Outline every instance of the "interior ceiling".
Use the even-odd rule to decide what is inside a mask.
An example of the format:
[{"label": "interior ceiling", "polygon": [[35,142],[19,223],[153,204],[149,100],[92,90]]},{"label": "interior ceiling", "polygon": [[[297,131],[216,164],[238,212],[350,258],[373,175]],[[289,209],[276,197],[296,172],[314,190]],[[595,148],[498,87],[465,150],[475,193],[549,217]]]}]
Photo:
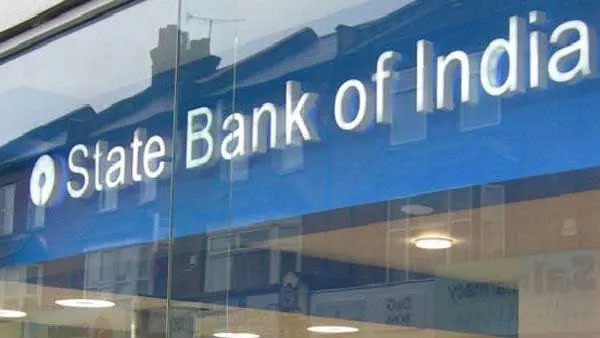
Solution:
[{"label": "interior ceiling", "polygon": [[[360,328],[359,332],[351,335],[356,338],[377,336],[390,337],[464,337],[483,337],[485,336],[466,333],[364,322],[359,322],[342,319],[326,318],[301,314],[230,306],[226,308],[221,305],[174,301],[172,305],[172,320],[176,321],[188,318],[203,318],[193,324],[194,335],[208,337],[217,332],[260,332],[262,337],[306,337],[319,335],[306,331],[307,327],[315,325],[340,325]],[[49,287],[43,287],[41,305],[27,307],[22,309],[30,314],[27,318],[21,319],[0,321],[0,332],[9,332],[9,328],[21,322],[35,323],[53,326],[128,332],[137,313],[155,310],[156,316],[152,317],[155,328],[164,328],[166,300],[145,297],[86,292],[84,297],[102,299],[113,299],[117,304],[114,308],[102,309],[76,309],[62,308],[54,304],[54,299],[71,298],[78,298],[83,296],[80,290]],[[1,282],[3,288],[17,288],[27,286],[21,282]]]},{"label": "interior ceiling", "polygon": [[[393,220],[352,227],[266,241],[256,246],[263,248],[279,248],[286,251],[295,251],[307,256],[366,265],[418,272],[469,280],[506,282],[514,280],[531,268],[530,260],[549,254],[566,253],[579,250],[593,251],[600,248],[600,191],[587,191],[553,197],[451,212]],[[446,252],[419,249],[414,246],[413,240],[424,235],[440,235],[456,239],[453,247]],[[300,240],[301,246],[296,245]]]},{"label": "interior ceiling", "polygon": [[[516,282],[524,275],[531,274],[532,260],[548,258],[548,262],[559,263],[574,252],[587,252],[599,257],[600,237],[600,191],[589,191],[548,198],[446,213],[400,219],[329,231],[265,241],[256,248],[276,248],[288,251],[299,251],[303,255],[359,264],[422,272],[470,281]],[[359,327],[362,331],[352,336],[437,337],[476,337],[472,334],[366,322],[358,322],[265,310],[189,302],[172,301],[175,317],[178,313],[191,314],[202,321],[197,321],[193,330],[200,336],[209,336],[224,329],[263,332],[263,337],[302,337],[312,335],[304,330],[309,325],[330,323]],[[164,319],[165,299],[98,293],[56,287],[38,286],[41,290],[39,304],[27,305],[23,309],[30,314],[23,321],[52,325],[85,328],[102,328],[120,331],[130,331],[134,313],[146,310],[157,312]],[[80,297],[116,300],[117,307],[103,310],[71,309],[62,308],[54,304],[55,299]],[[416,249],[411,240],[426,233],[451,236],[457,240],[448,253]],[[527,312],[521,310],[547,306],[546,297],[537,297],[531,292],[519,293],[519,319]],[[587,301],[586,310],[595,317],[600,311],[600,302],[596,301],[597,291],[575,299]],[[15,290],[32,286],[24,283],[1,281],[0,290]],[[486,235],[496,239],[503,238],[503,243],[494,245],[502,248],[487,254],[488,239]],[[552,325],[552,315],[545,319],[536,319],[533,327],[543,331],[545,325]],[[7,328],[22,320],[0,321],[0,332]],[[595,322],[588,318],[587,322],[595,329]],[[568,312],[574,304],[567,303],[565,308]],[[501,231],[490,235],[486,231]]]}]

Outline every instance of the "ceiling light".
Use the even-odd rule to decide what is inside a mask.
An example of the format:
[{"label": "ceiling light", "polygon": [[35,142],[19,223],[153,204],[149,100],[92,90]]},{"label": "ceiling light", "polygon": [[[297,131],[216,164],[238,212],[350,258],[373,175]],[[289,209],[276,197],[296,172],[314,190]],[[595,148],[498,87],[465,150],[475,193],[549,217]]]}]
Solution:
[{"label": "ceiling light", "polygon": [[446,237],[438,236],[426,236],[415,239],[414,242],[415,246],[422,249],[434,250],[445,249],[451,248],[454,242],[454,240],[450,238]]},{"label": "ceiling light", "polygon": [[428,206],[419,204],[408,204],[401,207],[401,211],[407,215],[418,216],[428,215],[433,213],[434,209]]},{"label": "ceiling light", "polygon": [[22,311],[12,310],[4,309],[0,309],[0,318],[22,318],[27,316],[27,313]]},{"label": "ceiling light", "polygon": [[115,306],[115,303],[107,300],[93,299],[65,299],[63,300],[59,300],[55,301],[55,304],[65,307],[82,308],[107,308]]},{"label": "ceiling light", "polygon": [[360,330],[358,328],[346,326],[313,326],[307,328],[308,331],[316,333],[331,334],[352,333],[357,332]]},{"label": "ceiling light", "polygon": [[232,332],[217,332],[219,333],[214,333],[213,336],[217,338],[258,338],[261,336],[259,335],[254,333]]}]

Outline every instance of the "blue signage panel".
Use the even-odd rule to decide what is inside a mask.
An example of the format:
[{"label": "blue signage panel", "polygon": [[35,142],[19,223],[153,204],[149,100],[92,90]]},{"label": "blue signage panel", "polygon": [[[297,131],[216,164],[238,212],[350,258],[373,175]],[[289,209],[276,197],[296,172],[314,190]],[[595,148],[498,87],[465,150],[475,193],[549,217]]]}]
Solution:
[{"label": "blue signage panel", "polygon": [[[600,20],[596,4],[576,5],[542,2],[526,7],[518,2],[501,10],[465,7],[462,17],[445,16],[423,4],[405,7],[385,17],[356,27],[340,26],[334,34],[319,37],[309,26],[232,66],[219,67],[219,56],[207,55],[180,68],[176,132],[173,136],[172,111],[146,109],[153,103],[172,99],[174,86],[172,70],[154,77],[152,86],[98,114],[85,107],[31,133],[41,135],[67,129],[70,137],[67,145],[31,155],[26,141],[16,140],[1,149],[4,158],[14,158],[14,166],[5,170],[19,173],[19,186],[30,192],[30,178],[37,196],[18,197],[46,207],[47,215],[44,228],[2,240],[2,265],[45,261],[110,247],[118,247],[167,239],[171,223],[175,237],[246,226],[256,223],[443,190],[599,166],[600,124],[595,107],[599,104],[595,27]],[[44,170],[31,176],[33,165],[44,152],[52,158]],[[278,123],[265,123],[258,129],[254,120],[261,110]],[[58,189],[46,189],[49,173],[57,173]],[[118,207],[110,209],[110,186],[118,191]],[[140,197],[156,183],[156,196],[149,201]],[[73,167],[86,168],[89,178],[77,171]],[[109,174],[92,183],[98,173]],[[102,153],[103,162],[98,162],[96,153]],[[85,121],[81,126],[71,123],[75,120]]]}]

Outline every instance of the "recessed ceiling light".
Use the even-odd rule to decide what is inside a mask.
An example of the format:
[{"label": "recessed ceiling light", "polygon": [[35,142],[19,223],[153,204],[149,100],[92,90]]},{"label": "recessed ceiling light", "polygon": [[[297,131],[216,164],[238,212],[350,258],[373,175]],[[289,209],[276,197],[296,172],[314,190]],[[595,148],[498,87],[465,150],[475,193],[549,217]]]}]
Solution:
[{"label": "recessed ceiling light", "polygon": [[415,246],[422,249],[434,250],[445,249],[451,248],[454,242],[454,240],[448,237],[438,236],[424,236],[416,239],[414,241]]},{"label": "recessed ceiling light", "polygon": [[358,328],[346,326],[312,326],[307,328],[308,331],[316,333],[330,334],[334,334],[351,333],[358,332],[359,330]]},{"label": "recessed ceiling light", "polygon": [[22,318],[27,316],[27,313],[22,311],[12,310],[4,309],[0,309],[0,318]]},{"label": "recessed ceiling light", "polygon": [[409,215],[416,216],[420,216],[432,214],[434,210],[433,208],[425,205],[417,204],[408,204],[401,207],[401,211],[406,214]]},{"label": "recessed ceiling light", "polygon": [[107,308],[114,307],[115,303],[107,300],[95,299],[64,299],[55,301],[55,304],[65,307],[82,308]]},{"label": "recessed ceiling light", "polygon": [[259,335],[254,333],[234,332],[217,332],[219,333],[214,333],[213,336],[217,338],[258,338],[261,336]]}]

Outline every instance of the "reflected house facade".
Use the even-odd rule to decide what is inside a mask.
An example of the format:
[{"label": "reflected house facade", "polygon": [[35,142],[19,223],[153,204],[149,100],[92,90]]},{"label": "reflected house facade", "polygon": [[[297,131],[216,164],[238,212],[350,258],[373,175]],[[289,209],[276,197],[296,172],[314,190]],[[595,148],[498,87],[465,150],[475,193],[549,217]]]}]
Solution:
[{"label": "reflected house facade", "polygon": [[[353,25],[338,24],[333,32],[322,35],[310,27],[297,29],[258,52],[225,66],[212,52],[209,38],[195,39],[175,25],[161,26],[156,45],[149,53],[151,78],[148,87],[99,111],[85,104],[0,146],[0,308],[18,308],[46,312],[45,302],[60,289],[73,290],[78,297],[101,296],[131,308],[126,329],[114,330],[114,336],[163,337],[167,329],[176,337],[210,336],[205,330],[260,327],[264,336],[306,337],[305,326],[341,321],[364,326],[369,335],[397,335],[522,336],[595,335],[600,329],[592,318],[597,314],[598,237],[596,205],[600,174],[586,146],[580,163],[568,160],[572,151],[591,139],[594,128],[579,130],[590,101],[594,103],[597,78],[506,99],[482,95],[476,104],[459,104],[459,91],[455,90],[456,107],[452,112],[416,113],[417,79],[416,41],[424,37],[436,41],[440,56],[458,48],[480,58],[491,36],[505,36],[507,17],[540,8],[568,18],[581,14],[581,8],[598,9],[593,1],[575,7],[564,1],[494,1],[485,7],[476,1],[415,1],[380,18]],[[267,100],[284,111],[286,81],[300,81],[303,92],[320,93],[311,119],[319,124],[322,142],[301,144],[250,157],[218,162],[207,168],[188,170],[185,161],[187,111],[206,106],[214,112],[217,126],[232,112],[249,114]],[[66,169],[71,146],[105,140],[111,146],[128,145],[139,128],[167,140],[170,175],[96,192],[86,199],[73,199],[62,188],[55,203],[46,207],[34,206],[29,195],[30,171],[39,155],[49,153]],[[401,50],[402,62],[394,66],[391,97],[394,114],[388,126],[370,126],[365,133],[343,134],[337,128],[332,109],[338,87],[350,77],[367,85],[368,102],[376,102],[375,66],[380,53],[391,48]],[[452,237],[454,246],[446,250],[428,251],[417,248],[413,240],[425,234]],[[582,138],[550,150],[558,153],[527,162],[545,146],[535,144],[580,133]],[[23,337],[58,337],[65,321],[50,319],[46,329],[22,328]],[[587,21],[599,18],[596,10],[585,14]],[[573,118],[561,116],[574,103]],[[68,337],[92,335],[75,329]],[[472,81],[479,81],[480,71],[471,72]],[[68,172],[61,172],[61,181],[69,180]],[[553,96],[573,98],[553,101]],[[476,34],[472,27],[486,27]]]}]

